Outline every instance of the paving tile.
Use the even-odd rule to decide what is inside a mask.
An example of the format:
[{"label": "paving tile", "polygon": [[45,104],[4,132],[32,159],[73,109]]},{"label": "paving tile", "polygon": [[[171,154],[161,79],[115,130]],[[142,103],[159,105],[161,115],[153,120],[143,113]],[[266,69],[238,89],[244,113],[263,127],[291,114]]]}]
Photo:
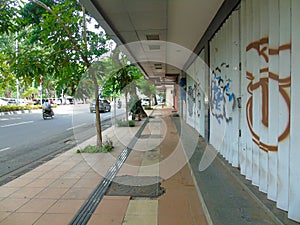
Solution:
[{"label": "paving tile", "polygon": [[10,212],[1,212],[0,210],[0,222],[10,215],[12,213]]},{"label": "paving tile", "polygon": [[130,197],[128,196],[104,196],[104,197],[97,208],[96,209],[88,224],[89,225],[121,225],[124,218],[129,201]]},{"label": "paving tile", "polygon": [[[157,225],[157,216],[155,215],[147,215],[139,216],[141,215],[136,215],[128,214],[130,215],[126,215],[122,224],[123,225]],[[183,223],[181,225],[185,224],[187,223]],[[170,222],[169,224],[171,224]],[[172,225],[174,225],[173,223]]]},{"label": "paving tile", "polygon": [[27,173],[19,177],[19,178],[24,179],[33,178],[35,179],[41,176],[46,172],[42,171],[34,172],[36,171],[31,171]]},{"label": "paving tile", "polygon": [[48,213],[43,215],[32,225],[67,225],[72,219],[74,215],[72,214],[50,214]]},{"label": "paving tile", "polygon": [[53,169],[51,172],[66,172],[70,170],[74,165],[68,165],[70,166],[66,165],[62,164],[63,165],[59,165],[54,168]]},{"label": "paving tile", "polygon": [[76,171],[70,170],[72,171],[69,171],[65,173],[60,177],[63,179],[71,179],[69,178],[75,179],[79,179],[83,177],[86,173],[87,172],[82,171]]},{"label": "paving tile", "polygon": [[26,185],[28,187],[47,187],[56,180],[54,179],[43,179],[39,178]]},{"label": "paving tile", "polygon": [[83,204],[86,201],[82,200],[78,200],[62,199],[63,200],[59,200],[46,212],[49,213],[65,213],[67,214],[72,213],[76,213]]},{"label": "paving tile", "polygon": [[40,176],[39,178],[44,179],[50,179],[48,178],[56,179],[60,177],[64,174],[64,172],[58,171],[51,171],[47,172]]},{"label": "paving tile", "polygon": [[38,167],[33,170],[32,171],[32,172],[36,172],[45,173],[53,170],[53,168],[54,168],[58,165],[54,164],[51,164],[48,163],[44,164]]},{"label": "paving tile", "polygon": [[0,222],[0,225],[30,225],[34,224],[34,222],[43,214],[39,213],[12,213],[14,214],[10,214],[7,218]]},{"label": "paving tile", "polygon": [[33,198],[35,196],[45,188],[38,188],[28,187],[24,187],[22,188],[10,195],[10,198]]},{"label": "paving tile", "polygon": [[20,189],[21,188],[11,187],[1,186],[0,189],[0,198],[4,198],[7,197],[16,191]]},{"label": "paving tile", "polygon": [[17,210],[17,212],[34,212],[43,213],[47,211],[56,201],[57,200],[51,199],[32,199],[29,201]]},{"label": "paving tile", "polygon": [[34,198],[54,199],[58,199],[62,197],[69,189],[70,188],[60,188],[52,187],[48,187],[44,189]]},{"label": "paving tile", "polygon": [[81,188],[73,187],[69,189],[68,190],[61,198],[64,199],[73,199],[82,200],[86,200],[92,192],[93,192],[94,188],[87,188],[85,187]]},{"label": "paving tile", "polygon": [[121,215],[125,215],[129,203],[130,197],[131,196],[104,196],[104,198],[103,198],[98,206],[95,211],[94,214],[112,214],[116,216]]},{"label": "paving tile", "polygon": [[96,187],[99,183],[102,180],[97,179],[83,178],[82,178],[78,180],[76,184],[75,183],[73,187],[80,188],[94,188],[92,189],[96,188]]},{"label": "paving tile", "polygon": [[120,176],[126,175],[137,176],[140,168],[140,166],[136,166],[127,164],[123,164],[117,175]]},{"label": "paving tile", "polygon": [[87,225],[121,225],[123,220],[123,217],[120,221],[119,217],[117,217],[111,214],[100,214],[102,215],[97,214],[93,214],[89,221],[88,221]]},{"label": "paving tile", "polygon": [[73,186],[78,180],[73,178],[61,178],[56,180],[48,187],[63,188],[69,188]]},{"label": "paving tile", "polygon": [[[159,213],[158,220],[159,224],[179,224],[177,225],[186,224],[207,224],[204,213],[202,209],[201,204],[194,186],[192,185],[186,185],[186,181],[182,182],[179,178],[178,174],[186,174],[184,173],[178,173],[173,177],[172,177],[161,185],[166,188],[166,193],[159,198]],[[169,203],[172,202],[172,204]],[[173,216],[176,215],[176,217]]]},{"label": "paving tile", "polygon": [[27,202],[30,200],[28,199],[11,198],[4,198],[0,203],[0,211],[5,212],[11,212],[15,211]]},{"label": "paving tile", "polygon": [[36,179],[34,178],[23,178],[19,177],[21,178],[16,178],[15,180],[11,181],[3,186],[6,187],[15,187],[20,188],[18,187],[23,187],[30,183],[34,180]]},{"label": "paving tile", "polygon": [[158,205],[158,200],[130,200],[126,214],[127,216],[128,214],[140,216],[149,215],[157,215]]},{"label": "paving tile", "polygon": [[90,169],[84,176],[84,178],[95,179],[100,179],[98,180],[102,179],[101,173],[100,175],[97,171],[93,170],[95,169]]},{"label": "paving tile", "polygon": [[91,168],[89,164],[85,161],[81,162],[80,163],[75,165],[72,169],[72,172],[86,172]]}]

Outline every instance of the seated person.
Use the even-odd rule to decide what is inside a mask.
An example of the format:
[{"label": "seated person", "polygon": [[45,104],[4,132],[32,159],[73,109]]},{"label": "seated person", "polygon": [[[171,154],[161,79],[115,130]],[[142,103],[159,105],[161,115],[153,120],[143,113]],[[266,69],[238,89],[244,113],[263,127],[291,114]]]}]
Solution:
[{"label": "seated person", "polygon": [[51,104],[50,104],[48,99],[46,99],[43,105],[43,110],[48,111],[52,112],[51,113],[52,116],[54,114],[52,109]]}]

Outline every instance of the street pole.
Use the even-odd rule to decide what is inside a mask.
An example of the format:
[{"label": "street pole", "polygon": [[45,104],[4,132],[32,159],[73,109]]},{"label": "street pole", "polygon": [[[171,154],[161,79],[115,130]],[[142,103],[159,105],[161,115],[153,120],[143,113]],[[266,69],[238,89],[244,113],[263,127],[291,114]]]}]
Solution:
[{"label": "street pole", "polygon": [[17,97],[16,95],[17,100],[17,104],[18,106],[20,102],[19,99],[19,81],[17,77],[16,79],[16,83],[17,95],[16,93]]},{"label": "street pole", "polygon": [[40,75],[40,84],[39,88],[40,92],[40,99],[41,107],[43,105],[42,98],[42,94],[43,92],[42,91],[43,77],[44,76]]},{"label": "street pole", "polygon": [[[17,77],[16,80],[16,88],[17,94],[16,92],[17,105],[19,105],[19,101],[20,103],[19,98],[19,81]],[[16,31],[16,55],[18,58],[18,40],[17,38],[18,34]],[[16,59],[16,64],[18,64],[18,59]]]}]

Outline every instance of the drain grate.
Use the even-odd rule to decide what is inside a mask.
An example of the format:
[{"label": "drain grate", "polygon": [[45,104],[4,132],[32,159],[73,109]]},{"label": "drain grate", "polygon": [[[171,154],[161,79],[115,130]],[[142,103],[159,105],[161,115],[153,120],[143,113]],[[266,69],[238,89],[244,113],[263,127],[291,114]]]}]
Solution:
[{"label": "drain grate", "polygon": [[130,176],[127,175],[123,176],[115,177],[107,191],[106,195],[115,196],[123,196],[140,197],[144,197],[153,198],[158,197],[164,193],[165,193],[165,189],[160,186],[161,184],[162,179],[160,177],[140,176]]},{"label": "drain grate", "polygon": [[117,159],[115,163],[108,171],[105,176],[97,186],[95,190],[91,193],[89,197],[77,213],[69,224],[70,225],[86,225],[98,205],[102,199],[112,181],[116,175],[127,158],[131,151],[144,129],[146,125],[149,121],[148,117],[138,131],[127,147],[126,147]]}]

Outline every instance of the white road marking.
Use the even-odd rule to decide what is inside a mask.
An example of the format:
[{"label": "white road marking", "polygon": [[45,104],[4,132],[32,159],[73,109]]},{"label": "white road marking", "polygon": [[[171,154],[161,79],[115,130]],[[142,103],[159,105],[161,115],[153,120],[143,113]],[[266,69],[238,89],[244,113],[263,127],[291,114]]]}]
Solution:
[{"label": "white road marking", "polygon": [[78,128],[83,126],[87,124],[86,123],[82,123],[82,124],[72,127],[71,127],[66,130],[70,130]]},{"label": "white road marking", "polygon": [[32,123],[35,121],[28,121],[24,122],[16,123],[4,125],[1,126],[2,128],[7,127],[15,126],[20,125]]},{"label": "white road marking", "polygon": [[2,121],[15,120],[19,120],[23,118],[20,117],[10,117],[6,118],[1,118],[0,120]]},{"label": "white road marking", "polygon": [[0,152],[5,151],[10,149],[10,147],[5,148],[1,149],[0,148]]}]

